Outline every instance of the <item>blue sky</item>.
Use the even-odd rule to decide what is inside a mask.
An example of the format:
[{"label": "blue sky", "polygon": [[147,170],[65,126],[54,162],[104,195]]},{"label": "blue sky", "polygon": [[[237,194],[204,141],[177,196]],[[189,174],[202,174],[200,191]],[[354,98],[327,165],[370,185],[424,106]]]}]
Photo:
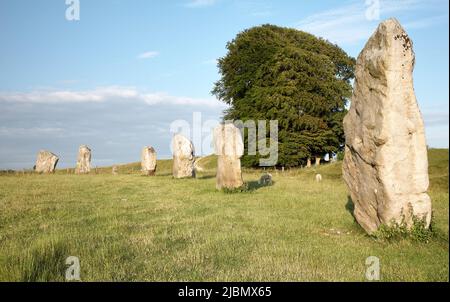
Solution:
[{"label": "blue sky", "polygon": [[[226,43],[234,38],[238,32],[253,26],[268,23],[304,30],[335,42],[351,55],[356,57],[373,31],[384,18],[395,17],[401,22],[413,40],[416,54],[415,88],[420,107],[425,119],[428,144],[433,147],[448,147],[449,121],[449,97],[448,0],[379,0],[379,16],[366,13],[376,5],[376,0],[321,1],[303,0],[174,0],[170,1],[128,0],[80,0],[80,21],[67,21],[65,0],[0,0],[0,169],[31,168],[40,149],[48,149],[60,156],[60,167],[74,166],[78,145],[87,144],[93,149],[93,164],[99,166],[138,161],[141,148],[146,145],[154,145],[160,158],[170,158],[170,124],[177,119],[192,122],[194,112],[201,113],[202,122],[218,120],[226,107],[210,95],[213,84],[219,77],[215,60],[226,54]],[[201,154],[211,153],[210,148],[197,148]]]}]

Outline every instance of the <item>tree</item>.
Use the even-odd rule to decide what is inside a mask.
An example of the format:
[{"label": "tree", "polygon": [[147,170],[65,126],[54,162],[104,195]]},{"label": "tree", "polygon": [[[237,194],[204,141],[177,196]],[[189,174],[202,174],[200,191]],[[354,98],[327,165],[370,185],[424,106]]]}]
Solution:
[{"label": "tree", "polygon": [[[231,106],[225,112],[224,120],[278,120],[279,128],[279,150],[278,165],[290,167],[302,165],[309,158],[319,156],[342,149],[344,140],[342,120],[346,112],[345,108],[352,91],[351,81],[354,76],[355,59],[347,55],[341,48],[327,41],[301,31],[269,25],[264,25],[246,30],[238,34],[236,38],[227,44],[228,54],[224,57],[219,59],[218,64],[221,78],[215,85],[212,92],[216,97]],[[242,160],[243,166],[257,166],[259,156],[248,156],[247,151]]]}]

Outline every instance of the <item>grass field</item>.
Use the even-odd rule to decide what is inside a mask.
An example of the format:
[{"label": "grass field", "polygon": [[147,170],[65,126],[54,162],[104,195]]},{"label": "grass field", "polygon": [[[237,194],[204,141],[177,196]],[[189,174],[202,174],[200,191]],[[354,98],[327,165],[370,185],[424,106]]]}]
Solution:
[{"label": "grass field", "polygon": [[[171,161],[159,161],[157,177],[140,177],[138,164],[119,166],[120,176],[112,176],[110,168],[97,169],[98,174],[78,176],[62,170],[53,175],[7,174],[0,175],[0,281],[64,281],[65,260],[69,255],[80,258],[82,281],[155,281],[365,281],[365,259],[370,256],[379,257],[381,265],[381,281],[449,281],[449,240],[448,150],[430,150],[430,190],[434,211],[434,236],[428,244],[410,239],[390,242],[367,236],[351,216],[346,188],[341,177],[341,163],[335,163],[317,168],[272,172],[275,183],[272,187],[258,187],[257,181],[262,171],[245,171],[244,180],[249,182],[250,192],[229,194],[215,190],[214,158],[202,159],[199,164],[205,169],[195,179],[173,180],[170,173]],[[321,184],[314,181],[315,171],[321,173],[324,179]]]}]

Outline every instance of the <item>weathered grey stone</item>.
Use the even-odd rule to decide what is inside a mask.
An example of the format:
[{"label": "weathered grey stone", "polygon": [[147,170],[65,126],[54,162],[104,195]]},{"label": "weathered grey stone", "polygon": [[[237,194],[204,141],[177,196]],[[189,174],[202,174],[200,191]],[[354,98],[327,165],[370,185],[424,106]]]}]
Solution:
[{"label": "weathered grey stone", "polygon": [[39,173],[53,173],[59,160],[58,156],[48,151],[42,150],[38,153],[38,154],[35,167],[35,171]]},{"label": "weathered grey stone", "polygon": [[153,147],[145,147],[142,149],[141,156],[141,170],[143,175],[150,176],[154,176],[156,171],[157,165],[157,156],[156,152]]},{"label": "weathered grey stone", "polygon": [[258,180],[259,185],[266,186],[272,186],[273,184],[272,175],[270,173],[266,173],[260,177],[259,182]]},{"label": "weathered grey stone", "polygon": [[79,150],[76,167],[75,172],[77,174],[85,174],[90,172],[91,170],[91,150],[88,146],[84,145],[79,146]]},{"label": "weathered grey stone", "polygon": [[117,166],[113,166],[112,169],[112,175],[117,176],[119,174],[118,171],[118,167]]},{"label": "weathered grey stone", "polygon": [[343,175],[349,189],[354,206],[354,217],[369,234],[375,231],[383,224],[389,225],[394,222],[411,226],[414,216],[425,221],[428,227],[431,219],[431,200],[427,193],[429,184],[427,151],[423,120],[415,97],[413,85],[413,72],[415,57],[410,39],[397,20],[390,19],[381,23],[362,51],[357,60],[355,81],[351,107],[343,122],[346,140]]},{"label": "weathered grey stone", "polygon": [[176,134],[173,138],[172,142],[173,162],[173,176],[176,178],[190,178],[195,177],[195,156],[194,147],[191,141],[190,142],[187,138],[180,134]]},{"label": "weathered grey stone", "polygon": [[228,123],[217,126],[214,130],[214,140],[215,152],[218,157],[216,180],[216,189],[233,189],[242,187],[244,183],[242,177],[240,159],[244,152],[244,147],[241,132],[234,124]]}]

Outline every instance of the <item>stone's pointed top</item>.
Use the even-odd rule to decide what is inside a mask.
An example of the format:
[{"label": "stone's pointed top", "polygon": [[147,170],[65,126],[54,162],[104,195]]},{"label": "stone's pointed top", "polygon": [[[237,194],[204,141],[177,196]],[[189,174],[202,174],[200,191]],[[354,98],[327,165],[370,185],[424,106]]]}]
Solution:
[{"label": "stone's pointed top", "polygon": [[177,156],[192,157],[195,152],[194,146],[193,145],[191,141],[183,135],[181,134],[176,134],[173,136],[172,143],[172,150],[173,154]]},{"label": "stone's pointed top", "polygon": [[174,134],[173,137],[174,141],[175,139],[184,140],[189,140],[187,137],[180,133],[176,133],[178,134]]},{"label": "stone's pointed top", "polygon": [[380,23],[374,35],[378,34],[377,33],[389,36],[402,35],[408,38],[408,34],[406,32],[406,31],[398,20],[394,18],[390,18]]},{"label": "stone's pointed top", "polygon": [[156,150],[151,146],[146,146],[142,149],[145,150],[149,150],[151,152],[156,153]]},{"label": "stone's pointed top", "polygon": [[56,156],[57,158],[57,155],[47,150],[43,150],[43,149],[39,151],[39,154],[45,154],[51,156]]},{"label": "stone's pointed top", "polygon": [[383,25],[389,28],[400,27],[401,27],[401,25],[399,21],[395,18],[390,18],[380,23],[380,25]]},{"label": "stone's pointed top", "polygon": [[80,145],[79,149],[86,149],[90,150],[90,148],[86,145]]},{"label": "stone's pointed top", "polygon": [[379,33],[388,36],[402,35],[408,37],[406,31],[402,26],[398,20],[394,18],[390,18],[380,23],[377,29],[375,34]]},{"label": "stone's pointed top", "polygon": [[360,68],[356,68],[355,73],[356,78],[365,77],[361,74],[368,70],[372,77],[385,80],[388,74],[393,74],[397,71],[402,71],[398,76],[405,78],[413,71],[415,63],[415,55],[413,49],[413,43],[408,35],[398,21],[392,18],[384,21],[379,25],[377,29],[367,42],[359,56],[358,55],[357,66],[365,66],[364,69]]},{"label": "stone's pointed top", "polygon": [[179,133],[174,135],[172,141],[175,142],[189,142],[190,144],[190,140],[187,137],[182,134]]}]

